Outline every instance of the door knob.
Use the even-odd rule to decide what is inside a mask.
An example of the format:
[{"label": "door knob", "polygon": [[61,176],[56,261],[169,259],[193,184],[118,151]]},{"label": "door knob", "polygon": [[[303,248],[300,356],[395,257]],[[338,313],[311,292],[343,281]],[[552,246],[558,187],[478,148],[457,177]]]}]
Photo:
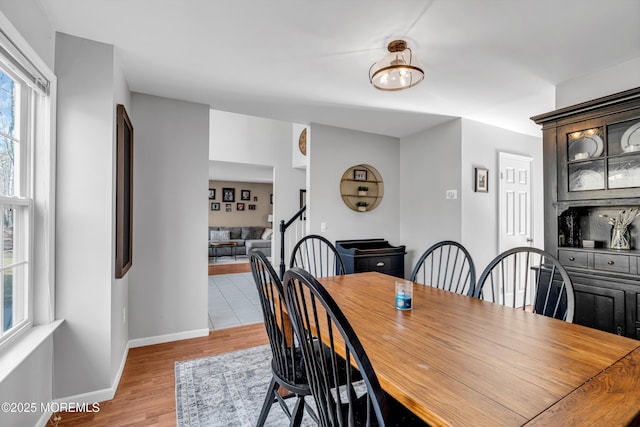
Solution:
[{"label": "door knob", "polygon": [[533,241],[533,239],[529,237],[526,239],[527,244],[528,243],[532,243]]}]

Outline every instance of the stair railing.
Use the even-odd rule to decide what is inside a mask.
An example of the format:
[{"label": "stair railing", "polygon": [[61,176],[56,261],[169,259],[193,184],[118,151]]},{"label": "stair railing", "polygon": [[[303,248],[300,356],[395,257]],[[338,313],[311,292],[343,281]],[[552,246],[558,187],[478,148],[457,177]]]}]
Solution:
[{"label": "stair railing", "polygon": [[[285,247],[290,251],[300,239],[306,235],[306,215],[303,214],[306,212],[306,204],[286,222],[281,219],[280,226],[280,257],[279,276],[282,281],[286,268],[285,259],[289,259],[289,256],[285,257]],[[293,225],[291,232],[287,235],[289,244],[285,245],[285,239],[286,231]]]}]

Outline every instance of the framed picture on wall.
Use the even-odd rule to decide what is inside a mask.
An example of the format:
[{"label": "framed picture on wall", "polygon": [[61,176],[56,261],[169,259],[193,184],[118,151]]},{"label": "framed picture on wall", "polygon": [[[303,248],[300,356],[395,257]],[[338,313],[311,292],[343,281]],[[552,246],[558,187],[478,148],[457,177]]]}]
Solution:
[{"label": "framed picture on wall", "polygon": [[227,203],[225,206],[225,211],[227,212],[231,212],[232,210],[232,205],[231,203]]},{"label": "framed picture on wall", "polygon": [[223,193],[223,202],[234,202],[235,200],[235,188],[224,188],[222,189]]},{"label": "framed picture on wall", "polygon": [[258,201],[258,197],[256,196],[254,196],[253,199],[254,202],[257,202]]},{"label": "framed picture on wall", "polygon": [[236,208],[239,211],[244,211],[245,209],[245,204],[243,203],[237,203]]},{"label": "framed picture on wall", "polygon": [[216,189],[210,188],[209,191],[209,199],[211,200],[215,200],[216,196]]},{"label": "framed picture on wall", "polygon": [[220,211],[220,203],[216,202],[212,202],[211,205],[211,210],[214,211]]},{"label": "framed picture on wall", "polygon": [[116,153],[116,191],[115,260],[115,278],[122,278],[132,265],[133,214],[132,210],[133,200],[133,173],[134,135],[133,128],[124,105],[118,104],[116,108],[116,132],[117,136]]},{"label": "framed picture on wall", "polygon": [[249,201],[250,199],[250,190],[241,190],[241,200],[245,201]]},{"label": "framed picture on wall", "polygon": [[354,180],[365,181],[367,180],[367,170],[361,169],[354,169]]},{"label": "framed picture on wall", "polygon": [[248,206],[248,210],[256,210],[256,205],[254,204],[249,204]]},{"label": "framed picture on wall", "polygon": [[484,168],[475,168],[475,185],[474,192],[488,192],[488,169]]}]

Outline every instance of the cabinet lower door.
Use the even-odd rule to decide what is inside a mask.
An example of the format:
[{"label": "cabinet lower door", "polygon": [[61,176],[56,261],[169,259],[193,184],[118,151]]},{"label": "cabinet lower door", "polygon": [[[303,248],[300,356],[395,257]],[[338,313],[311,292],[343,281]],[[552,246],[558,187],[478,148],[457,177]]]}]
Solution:
[{"label": "cabinet lower door", "polygon": [[576,282],[576,278],[572,278],[575,298],[575,308],[574,323],[613,333],[620,335],[626,335],[625,320],[625,291],[607,288]]}]

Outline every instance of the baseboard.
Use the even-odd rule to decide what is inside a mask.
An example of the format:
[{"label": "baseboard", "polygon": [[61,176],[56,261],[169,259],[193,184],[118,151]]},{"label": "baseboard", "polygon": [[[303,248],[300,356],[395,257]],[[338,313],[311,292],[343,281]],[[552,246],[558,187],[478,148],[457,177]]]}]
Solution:
[{"label": "baseboard", "polygon": [[54,403],[68,403],[79,404],[84,403],[89,404],[111,400],[115,396],[126,362],[128,356],[129,344],[126,345],[120,365],[111,387],[86,393],[81,394],[58,399],[54,399]]},{"label": "baseboard", "polygon": [[134,339],[129,341],[129,348],[133,348],[151,345],[188,339],[201,337],[208,336],[209,332],[209,329],[196,329],[198,330],[187,331],[178,333],[162,335],[144,338]]},{"label": "baseboard", "polygon": [[50,419],[53,414],[52,412],[43,412],[41,416],[36,423],[34,427],[46,427]]}]

